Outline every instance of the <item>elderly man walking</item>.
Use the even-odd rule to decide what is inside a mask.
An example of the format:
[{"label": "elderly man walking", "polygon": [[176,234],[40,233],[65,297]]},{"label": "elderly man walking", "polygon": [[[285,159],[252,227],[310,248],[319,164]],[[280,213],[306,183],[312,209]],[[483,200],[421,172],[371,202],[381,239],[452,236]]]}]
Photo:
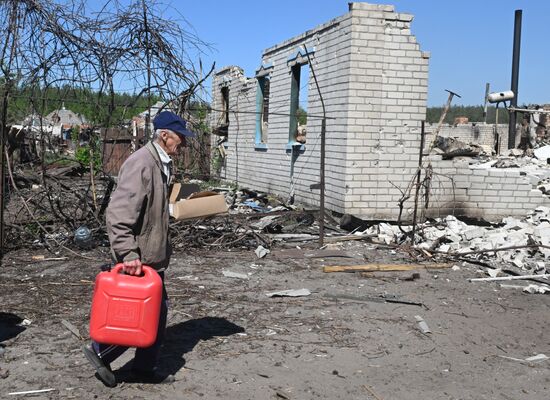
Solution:
[{"label": "elderly man walking", "polygon": [[[153,121],[154,131],[153,140],[131,155],[123,164],[119,172],[117,188],[113,194],[106,213],[107,227],[113,259],[118,263],[123,263],[123,272],[132,275],[141,275],[143,264],[152,267],[159,273],[164,284],[164,271],[169,264],[171,249],[168,233],[169,225],[169,188],[172,175],[172,161],[170,157],[176,155],[180,147],[185,145],[187,137],[195,137],[187,128],[185,120],[171,112],[165,111],[158,114]],[[160,383],[173,380],[172,376],[160,376],[155,369],[165,332],[167,311],[167,295],[163,283],[163,298],[161,307],[157,339],[151,347],[136,349],[129,380],[147,383]],[[84,354],[97,371],[96,376],[107,386],[112,387],[116,386],[116,378],[109,365],[128,348],[104,343],[92,342],[90,347],[84,346]]]}]

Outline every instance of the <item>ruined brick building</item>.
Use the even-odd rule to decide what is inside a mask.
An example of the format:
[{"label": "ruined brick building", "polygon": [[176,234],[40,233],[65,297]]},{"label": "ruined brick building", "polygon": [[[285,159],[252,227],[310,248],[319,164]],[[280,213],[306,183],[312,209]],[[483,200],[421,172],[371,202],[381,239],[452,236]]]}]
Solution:
[{"label": "ruined brick building", "polygon": [[[429,53],[422,50],[410,30],[413,15],[396,12],[392,5],[376,5],[359,2],[349,4],[349,11],[343,15],[265,50],[259,60],[255,76],[247,78],[238,66],[226,66],[215,73],[212,84],[212,128],[219,136],[214,136],[214,146],[220,143],[224,157],[220,166],[220,177],[253,189],[274,193],[311,206],[319,206],[319,190],[312,186],[319,182],[321,117],[323,113],[320,92],[326,109],[327,120],[326,141],[326,208],[339,213],[348,213],[367,218],[397,219],[400,211],[398,205],[417,171],[420,141],[421,122],[425,119],[427,98]],[[519,169],[480,168],[465,159],[443,160],[440,155],[432,154],[425,158],[425,165],[431,164],[430,199],[426,215],[444,215],[451,213],[494,219],[507,215],[524,215],[525,211],[550,202],[534,185],[549,175],[547,170],[526,173]],[[403,218],[410,218],[413,196],[404,203]],[[301,107],[307,110],[307,121],[300,118]],[[318,92],[312,70],[318,79]],[[431,145],[428,135],[426,149]]]}]

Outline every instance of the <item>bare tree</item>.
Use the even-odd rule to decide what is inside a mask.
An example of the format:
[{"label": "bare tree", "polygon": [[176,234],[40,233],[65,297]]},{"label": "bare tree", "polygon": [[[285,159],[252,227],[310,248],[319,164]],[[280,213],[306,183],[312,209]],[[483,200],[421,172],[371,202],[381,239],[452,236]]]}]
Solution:
[{"label": "bare tree", "polygon": [[[212,70],[204,76],[197,66],[204,51],[210,50],[208,44],[202,41],[183,17],[168,18],[164,15],[177,15],[173,11],[167,12],[168,6],[156,0],[135,0],[126,6],[115,0],[108,0],[99,11],[88,11],[83,0],[0,0],[0,29],[7,34],[0,41],[0,147],[2,159],[0,173],[3,183],[6,172],[4,148],[8,132],[8,113],[15,97],[24,93],[31,107],[26,112],[38,114],[41,123],[51,105],[47,89],[56,88],[61,92],[61,98],[69,96],[72,91],[89,94],[84,100],[94,105],[91,121],[97,127],[116,126],[123,121],[113,119],[114,111],[122,109],[122,119],[130,118],[125,111],[126,105],[117,104],[115,100],[117,92],[137,93],[139,97],[158,98],[182,114],[196,90]],[[102,225],[89,186],[74,196],[87,205],[79,208],[85,213],[68,213],[60,205],[60,199],[49,186],[53,184],[45,168],[44,156],[49,146],[49,137],[42,128],[37,139],[41,159],[40,177],[45,197],[37,196],[31,198],[41,199],[40,204],[21,198],[30,209],[41,210],[42,215],[48,211],[54,221],[61,220],[70,230],[84,220],[98,228]],[[0,184],[0,248],[4,242],[4,184]],[[63,185],[55,182],[56,191],[63,190]],[[47,225],[40,224],[42,232],[49,229]],[[13,189],[18,190],[13,179]]]}]

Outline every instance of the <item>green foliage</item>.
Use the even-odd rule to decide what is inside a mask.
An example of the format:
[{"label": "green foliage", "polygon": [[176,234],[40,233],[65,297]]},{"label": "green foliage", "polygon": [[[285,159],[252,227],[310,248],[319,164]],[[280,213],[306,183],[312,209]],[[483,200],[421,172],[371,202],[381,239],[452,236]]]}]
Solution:
[{"label": "green foliage", "polygon": [[38,224],[39,223],[33,222],[32,223],[28,223],[23,226],[23,229],[27,232],[34,236],[37,236],[40,232],[40,228]]},{"label": "green foliage", "polygon": [[236,182],[228,181],[223,180],[218,178],[211,178],[210,180],[204,181],[199,184],[199,187],[201,191],[211,190],[214,187],[221,187],[219,186],[227,187],[234,191],[238,190],[239,186]]},{"label": "green foliage", "polygon": [[77,148],[75,152],[75,159],[83,165],[89,168],[90,162],[90,156],[92,153],[93,161],[93,167],[95,172],[101,171],[102,167],[102,163],[100,151],[94,150],[93,146],[89,145],[85,145]]},{"label": "green foliage", "polygon": [[[456,117],[467,117],[470,122],[483,122],[483,106],[451,106],[445,118],[444,122],[448,124],[453,124]],[[426,114],[426,122],[431,123],[438,123],[441,116],[444,110],[444,107],[428,107]],[[493,106],[489,106],[487,112],[486,123],[495,123],[496,113],[496,108]],[[499,109],[499,123],[508,123],[509,115],[507,111],[501,106]]]},{"label": "green foliage", "polygon": [[306,125],[307,123],[307,111],[305,110],[300,106],[299,106],[296,112],[297,119],[298,125]]},{"label": "green foliage", "polygon": [[[61,109],[63,105],[75,113],[83,115],[92,125],[101,125],[105,127],[117,126],[143,111],[148,107],[148,98],[126,93],[114,93],[112,100],[115,108],[111,110],[111,98],[94,90],[83,88],[75,88],[68,86],[50,87],[46,89],[34,87],[18,87],[12,88],[8,106],[8,123],[12,124],[21,122],[25,117],[33,112],[45,116],[57,109]],[[160,99],[153,95],[151,100],[153,104]]]},{"label": "green foliage", "polygon": [[210,111],[210,106],[206,103],[202,101],[195,101],[193,100],[189,102],[189,106],[190,114],[196,119],[200,121],[204,121],[206,119],[207,115]]},{"label": "green foliage", "polygon": [[74,143],[79,143],[79,139],[80,129],[78,126],[74,126],[71,130],[71,141]]},{"label": "green foliage", "polygon": [[220,151],[221,150],[215,149],[213,152],[211,159],[212,171],[218,176],[220,172],[224,162],[224,160]]}]

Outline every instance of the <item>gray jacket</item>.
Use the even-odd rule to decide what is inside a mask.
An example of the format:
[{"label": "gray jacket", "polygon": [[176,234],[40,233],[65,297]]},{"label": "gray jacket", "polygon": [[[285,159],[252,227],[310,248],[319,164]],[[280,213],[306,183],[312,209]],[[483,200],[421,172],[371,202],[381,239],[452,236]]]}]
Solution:
[{"label": "gray jacket", "polygon": [[119,172],[117,187],[111,198],[106,214],[107,228],[111,249],[114,259],[118,262],[141,259],[142,264],[151,266],[158,269],[168,266],[171,253],[171,248],[168,235],[169,221],[169,199],[168,186],[157,151],[150,141],[148,144],[135,152],[124,162]]}]

